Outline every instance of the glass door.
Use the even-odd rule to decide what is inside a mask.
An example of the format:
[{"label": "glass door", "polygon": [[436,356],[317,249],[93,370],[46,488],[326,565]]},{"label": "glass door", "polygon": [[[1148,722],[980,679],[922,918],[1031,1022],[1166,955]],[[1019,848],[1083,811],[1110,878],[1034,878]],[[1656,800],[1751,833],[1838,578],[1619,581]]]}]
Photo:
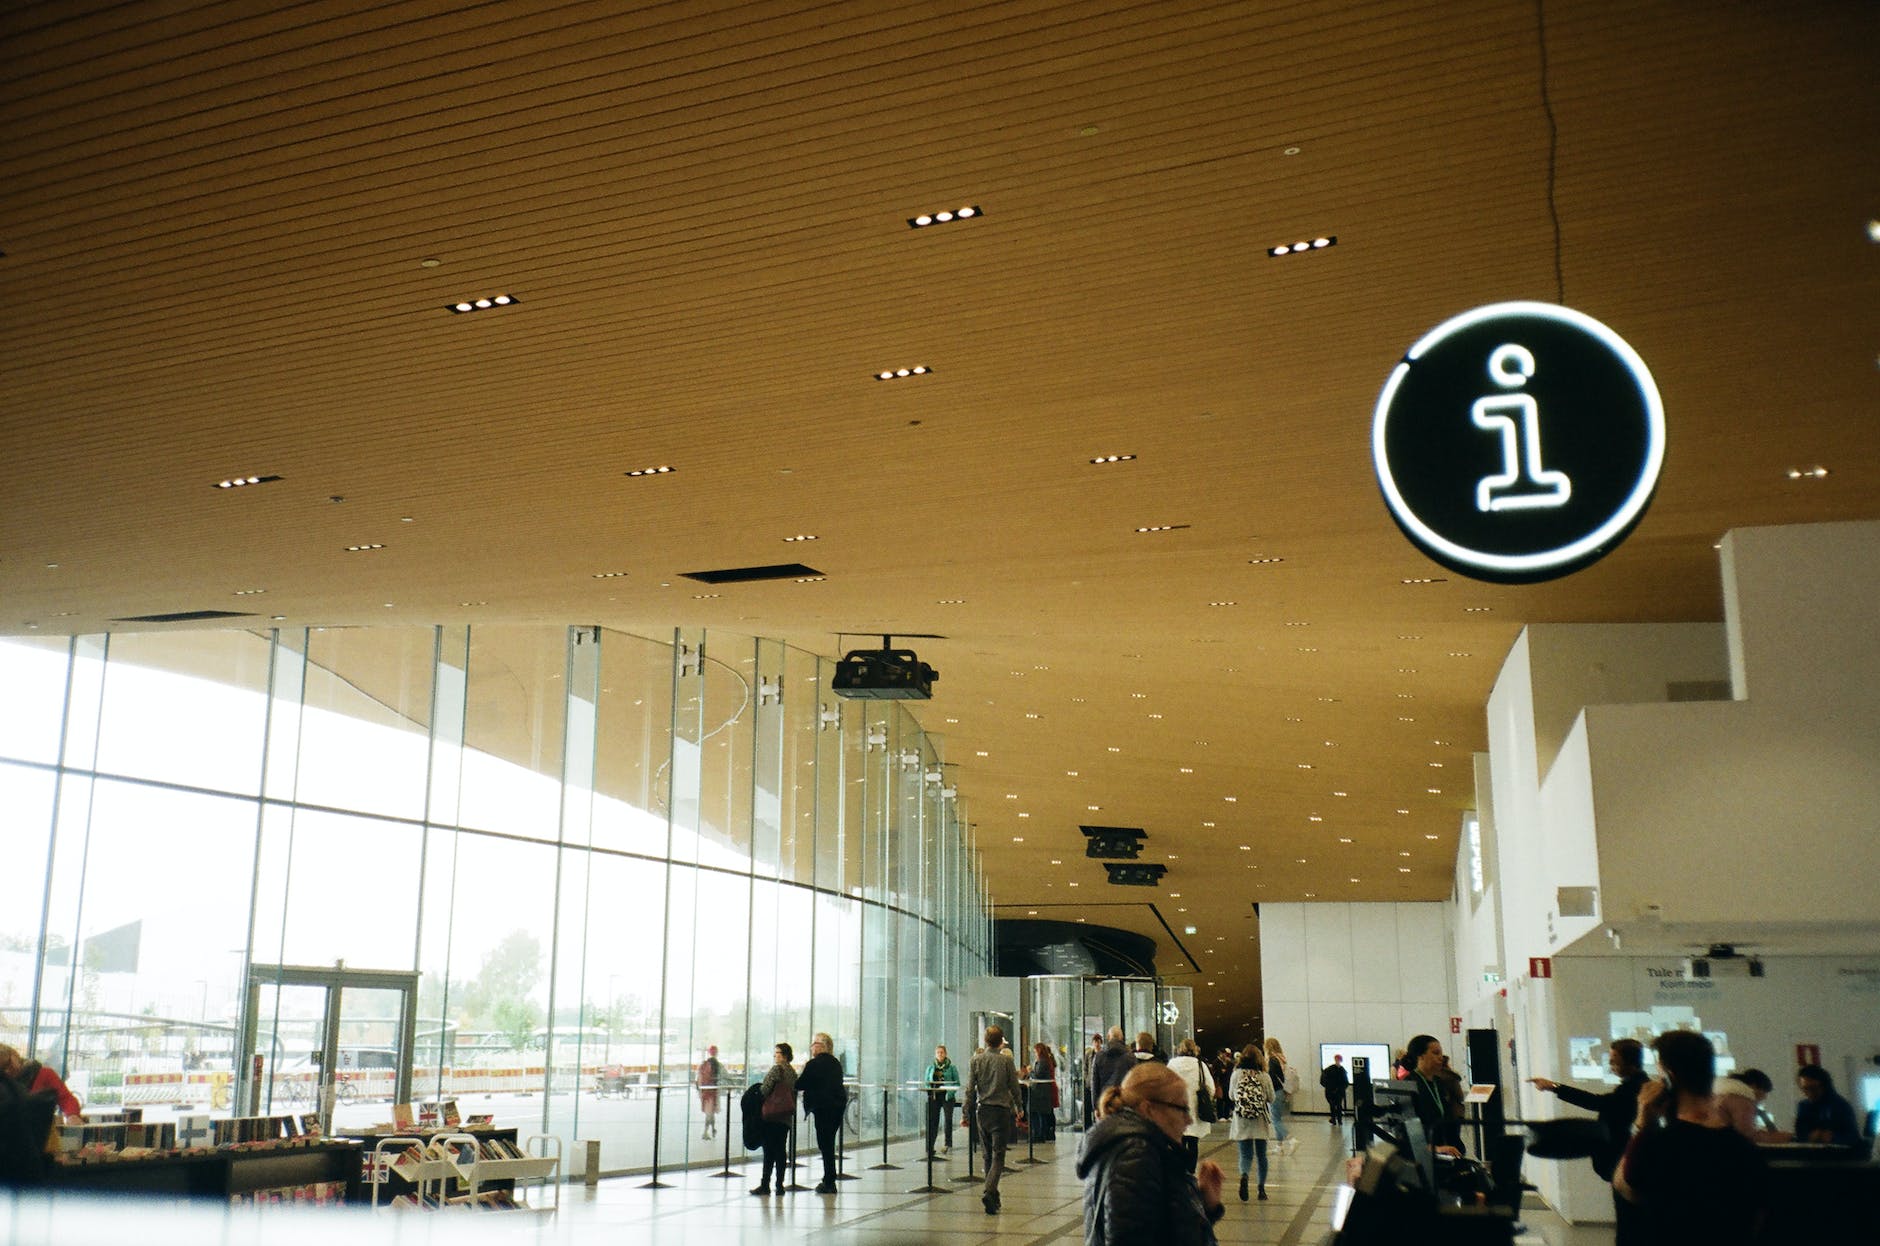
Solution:
[{"label": "glass door", "polygon": [[298,966],[254,965],[250,970],[243,1014],[238,1114],[317,1116],[323,1132],[356,1130],[389,1118],[388,1104],[409,1102],[417,974]]}]

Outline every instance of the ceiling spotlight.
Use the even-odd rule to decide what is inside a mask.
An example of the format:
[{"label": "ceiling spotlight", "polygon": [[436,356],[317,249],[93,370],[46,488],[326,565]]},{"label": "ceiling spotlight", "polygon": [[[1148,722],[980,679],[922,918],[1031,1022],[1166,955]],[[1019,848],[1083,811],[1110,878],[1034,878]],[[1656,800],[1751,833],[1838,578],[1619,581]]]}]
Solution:
[{"label": "ceiling spotlight", "polygon": [[1268,565],[1281,563],[1285,561],[1283,557],[1263,557],[1248,560],[1249,565]]},{"label": "ceiling spotlight", "polygon": [[637,477],[671,473],[675,469],[667,464],[658,466],[629,470],[623,474],[631,477]]},{"label": "ceiling spotlight", "polygon": [[798,583],[806,583],[825,582],[828,577],[824,576],[813,576],[809,577],[796,577],[793,582]]},{"label": "ceiling spotlight", "polygon": [[786,543],[802,542],[813,541],[819,539],[816,535],[802,534],[781,538]]},{"label": "ceiling spotlight", "polygon": [[983,215],[983,209],[974,205],[961,207],[954,210],[944,210],[932,213],[926,213],[907,219],[910,228],[920,229],[957,220],[969,219]]},{"label": "ceiling spotlight", "polygon": [[374,543],[353,545],[345,547],[347,552],[362,552],[379,550],[385,548],[384,544]]},{"label": "ceiling spotlight", "polygon": [[460,314],[502,306],[514,305],[520,301],[516,296],[504,294],[457,302],[446,306],[453,314]]},{"label": "ceiling spotlight", "polygon": [[1825,466],[1816,465],[1808,468],[1790,468],[1787,472],[1787,477],[1792,480],[1805,479],[1818,479],[1825,478],[1829,473]]},{"label": "ceiling spotlight", "polygon": [[257,476],[251,475],[230,478],[215,482],[214,487],[221,489],[241,488],[247,486],[280,481],[283,477],[276,475]]},{"label": "ceiling spotlight", "polygon": [[1134,530],[1139,534],[1177,530],[1189,528],[1188,524],[1140,526]]},{"label": "ceiling spotlight", "polygon": [[622,571],[611,571],[602,573],[591,573],[590,578],[600,579],[617,578],[626,577],[629,573]]},{"label": "ceiling spotlight", "polygon": [[1090,463],[1094,465],[1099,464],[1107,464],[1134,460],[1137,456],[1133,454],[1113,454],[1091,458]]},{"label": "ceiling spotlight", "polygon": [[877,381],[885,381],[929,374],[933,369],[924,365],[882,371],[874,374]]},{"label": "ceiling spotlight", "polygon": [[1329,235],[1322,235],[1309,240],[1302,240],[1289,244],[1284,244],[1268,247],[1269,257],[1278,257],[1291,254],[1323,249],[1337,244],[1337,237]]}]

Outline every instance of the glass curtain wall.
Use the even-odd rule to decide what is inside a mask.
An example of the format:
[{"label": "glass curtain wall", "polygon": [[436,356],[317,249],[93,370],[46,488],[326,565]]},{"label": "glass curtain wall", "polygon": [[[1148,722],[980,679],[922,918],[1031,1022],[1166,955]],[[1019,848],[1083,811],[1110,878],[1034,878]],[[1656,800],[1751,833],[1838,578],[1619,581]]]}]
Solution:
[{"label": "glass curtain wall", "polygon": [[[989,971],[989,896],[942,746],[900,704],[835,698],[831,661],[771,641],[691,630],[654,640],[591,627],[460,627],[0,638],[0,843],[0,1039],[53,1063],[91,1107],[142,1106],[148,1115],[298,1110],[321,1053],[307,1050],[323,994],[279,981],[299,970],[416,974],[410,1097],[521,1130],[601,1140],[603,1171],[721,1161],[739,1093],[786,1040],[803,1060],[813,1032],[828,1031],[866,1110],[859,1139],[917,1128],[916,1097],[899,1087],[921,1075],[935,1039],[958,1028],[962,983]],[[334,1127],[341,1132],[391,1120],[394,1074],[377,1027],[341,1025]],[[251,991],[256,1005],[262,1077],[245,1081],[241,1020]],[[712,1048],[722,1070],[717,1101],[697,1084]]]}]

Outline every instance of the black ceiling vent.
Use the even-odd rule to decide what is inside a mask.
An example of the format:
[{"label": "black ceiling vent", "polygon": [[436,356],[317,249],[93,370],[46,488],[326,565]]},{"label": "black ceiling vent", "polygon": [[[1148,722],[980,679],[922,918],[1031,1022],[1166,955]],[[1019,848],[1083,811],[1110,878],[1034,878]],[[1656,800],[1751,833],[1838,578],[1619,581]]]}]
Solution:
[{"label": "black ceiling vent", "polygon": [[785,579],[794,579],[798,577],[821,576],[825,573],[800,563],[790,563],[681,573],[682,577],[711,585]]},{"label": "black ceiling vent", "polygon": [[1157,887],[1167,867],[1158,863],[1122,862],[1106,862],[1105,867],[1109,875],[1108,880],[1112,885]]},{"label": "black ceiling vent", "polygon": [[1084,825],[1079,828],[1087,838],[1086,857],[1098,859],[1136,859],[1140,854],[1146,834],[1141,828],[1132,828]]},{"label": "black ceiling vent", "polygon": [[199,610],[140,616],[132,616],[112,619],[111,622],[126,623],[166,623],[204,621],[241,618],[252,618],[257,616],[251,613],[214,610]]}]

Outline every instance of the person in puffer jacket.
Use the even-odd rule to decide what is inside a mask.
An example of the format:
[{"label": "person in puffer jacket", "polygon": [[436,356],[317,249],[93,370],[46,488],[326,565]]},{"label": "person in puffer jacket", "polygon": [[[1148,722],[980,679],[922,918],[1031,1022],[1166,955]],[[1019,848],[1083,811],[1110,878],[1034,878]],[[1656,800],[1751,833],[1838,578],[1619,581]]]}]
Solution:
[{"label": "person in puffer jacket", "polygon": [[1087,1246],[1215,1246],[1212,1224],[1224,1214],[1221,1198],[1223,1171],[1213,1161],[1202,1161],[1191,1178],[1182,1139],[1188,1120],[1187,1092],[1178,1075],[1161,1063],[1146,1062],[1129,1072],[1120,1088],[1107,1090],[1099,1107],[1100,1120],[1084,1135],[1075,1171],[1084,1183],[1084,1239]]}]

